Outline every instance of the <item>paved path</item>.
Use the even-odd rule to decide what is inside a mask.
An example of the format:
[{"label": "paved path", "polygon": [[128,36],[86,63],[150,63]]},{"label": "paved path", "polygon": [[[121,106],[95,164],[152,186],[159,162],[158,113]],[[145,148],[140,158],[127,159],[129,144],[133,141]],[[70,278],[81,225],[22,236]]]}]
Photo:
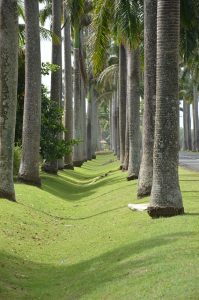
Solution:
[{"label": "paved path", "polygon": [[199,153],[193,152],[180,152],[179,155],[179,162],[180,166],[183,166],[192,170],[198,171],[199,173]]}]

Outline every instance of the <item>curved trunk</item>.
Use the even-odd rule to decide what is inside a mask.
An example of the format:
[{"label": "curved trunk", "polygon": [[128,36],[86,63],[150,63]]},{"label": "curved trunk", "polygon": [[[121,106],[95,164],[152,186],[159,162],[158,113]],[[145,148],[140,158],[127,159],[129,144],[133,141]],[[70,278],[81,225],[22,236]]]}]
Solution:
[{"label": "curved trunk", "polygon": [[26,57],[25,70],[25,90],[24,107],[23,124],[22,147],[22,155],[18,178],[21,181],[29,184],[40,185],[41,183],[39,175],[39,167],[40,157],[39,153],[40,149],[40,141],[41,119],[41,59],[40,44],[39,21],[39,5],[37,0],[29,1],[25,0],[25,17],[26,39],[26,46],[25,53]]},{"label": "curved trunk", "polygon": [[148,212],[151,217],[170,216],[184,213],[181,194],[179,186],[178,169],[179,134],[179,111],[178,88],[178,71],[179,39],[180,15],[180,0],[158,0],[157,27],[157,86],[156,93],[157,100],[156,105],[155,138],[153,162],[153,182],[150,205],[148,208]]},{"label": "curved trunk", "polygon": [[138,192],[137,194],[139,198],[150,195],[152,186],[153,166],[153,158],[154,136],[155,121],[156,81],[156,50],[157,38],[156,34],[157,28],[157,0],[145,0],[144,3],[144,56],[145,60],[144,65],[145,66],[144,73],[144,105],[143,128],[143,140],[142,157],[139,176],[138,187]]},{"label": "curved trunk", "polygon": [[74,139],[76,140],[80,140],[81,142],[77,145],[74,146],[73,155],[73,165],[79,167],[83,164],[84,160],[83,155],[82,138],[83,140],[82,131],[82,124],[81,103],[81,85],[80,64],[80,31],[79,26],[78,28],[74,28],[74,79],[74,120],[73,118],[74,124]]},{"label": "curved trunk", "polygon": [[119,129],[120,149],[120,160],[121,166],[123,165],[125,156],[125,141],[126,123],[126,86],[127,78],[126,71],[127,67],[126,62],[126,54],[125,47],[121,44],[119,50]]},{"label": "curved trunk", "polygon": [[127,50],[127,62],[128,60],[127,69],[127,77],[128,75],[127,84],[127,93],[128,109],[129,131],[129,158],[128,175],[127,179],[130,180],[137,179],[139,174],[140,160],[140,127],[139,129],[140,123],[140,105],[139,82],[139,73],[140,69],[139,58],[139,49],[134,50]]},{"label": "curved trunk", "polygon": [[[52,31],[55,35],[59,37],[60,41],[60,43],[58,44],[52,43],[52,64],[56,64],[61,68],[57,71],[51,73],[51,101],[54,101],[58,103],[58,105],[61,105],[62,94],[61,96],[62,90],[61,88],[62,84],[62,53],[61,32],[61,28],[62,6],[62,0],[53,0],[52,3]],[[44,166],[44,170],[47,172],[51,173],[56,174],[58,170],[58,160],[53,160],[55,161],[47,162]]]},{"label": "curved trunk", "polygon": [[15,194],[13,180],[13,157],[14,141],[15,129],[16,115],[17,93],[17,77],[18,69],[17,65],[18,57],[18,28],[17,19],[18,21],[17,12],[17,1],[3,0],[0,3],[0,198],[5,198],[12,201],[15,201]]},{"label": "curved trunk", "polygon": [[[70,21],[65,7],[64,16],[65,20],[64,35],[64,49],[65,71],[65,91],[64,112],[64,126],[66,130],[64,134],[65,141],[69,141],[72,140],[73,136],[73,113],[72,92],[72,75],[71,54],[71,38]],[[72,152],[66,155],[65,156],[65,168],[68,169],[73,169]]]}]

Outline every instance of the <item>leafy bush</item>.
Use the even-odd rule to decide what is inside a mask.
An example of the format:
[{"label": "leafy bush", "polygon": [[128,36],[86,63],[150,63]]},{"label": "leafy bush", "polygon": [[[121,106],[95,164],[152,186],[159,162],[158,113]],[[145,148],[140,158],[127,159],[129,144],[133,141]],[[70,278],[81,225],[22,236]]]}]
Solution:
[{"label": "leafy bush", "polygon": [[55,101],[51,101],[48,96],[48,91],[43,85],[42,90],[42,103],[41,126],[41,154],[42,158],[46,161],[52,161],[61,158],[72,151],[72,145],[79,143],[75,140],[65,141],[62,137],[65,130],[62,121],[63,111],[58,105]]}]

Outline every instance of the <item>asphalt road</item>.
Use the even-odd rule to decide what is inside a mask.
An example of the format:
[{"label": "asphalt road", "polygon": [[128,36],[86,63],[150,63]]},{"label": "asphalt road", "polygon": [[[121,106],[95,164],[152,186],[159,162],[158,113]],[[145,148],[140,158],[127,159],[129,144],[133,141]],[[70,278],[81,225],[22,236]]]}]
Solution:
[{"label": "asphalt road", "polygon": [[193,152],[180,152],[179,155],[179,165],[195,171],[198,171],[199,173],[199,153]]}]

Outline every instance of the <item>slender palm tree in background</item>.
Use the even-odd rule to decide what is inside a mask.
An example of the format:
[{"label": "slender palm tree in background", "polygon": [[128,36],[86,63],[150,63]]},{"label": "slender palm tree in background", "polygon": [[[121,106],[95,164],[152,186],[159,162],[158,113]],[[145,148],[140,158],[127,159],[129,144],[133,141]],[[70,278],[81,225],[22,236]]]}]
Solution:
[{"label": "slender palm tree in background", "polygon": [[179,184],[178,171],[179,132],[179,113],[178,90],[178,76],[179,54],[179,40],[180,18],[180,0],[158,0],[157,19],[157,82],[156,95],[157,99],[156,106],[155,135],[155,140],[153,162],[153,183],[151,195],[150,205],[148,208],[148,212],[151,217],[171,216],[185,213],[184,212]]},{"label": "slender palm tree in background", "polygon": [[143,128],[142,158],[140,169],[138,185],[138,197],[150,195],[152,186],[153,168],[153,155],[154,139],[155,117],[156,93],[156,46],[157,16],[157,0],[145,0],[144,3],[144,63],[144,105]]},{"label": "slender palm tree in background", "polygon": [[25,70],[25,95],[24,104],[23,127],[22,150],[22,155],[18,179],[24,182],[35,185],[40,185],[41,183],[39,175],[39,166],[40,158],[39,154],[40,148],[40,139],[41,117],[41,60],[40,43],[39,20],[39,5],[37,0],[29,1],[25,0],[25,17],[26,39],[25,62],[26,67]]},{"label": "slender palm tree in background", "polygon": [[17,76],[18,68],[17,70],[18,50],[18,30],[17,1],[11,0],[1,0],[0,3],[0,75],[0,197],[13,201],[15,201],[15,194],[13,180],[13,152],[14,146],[15,124],[16,116],[17,94]]}]

